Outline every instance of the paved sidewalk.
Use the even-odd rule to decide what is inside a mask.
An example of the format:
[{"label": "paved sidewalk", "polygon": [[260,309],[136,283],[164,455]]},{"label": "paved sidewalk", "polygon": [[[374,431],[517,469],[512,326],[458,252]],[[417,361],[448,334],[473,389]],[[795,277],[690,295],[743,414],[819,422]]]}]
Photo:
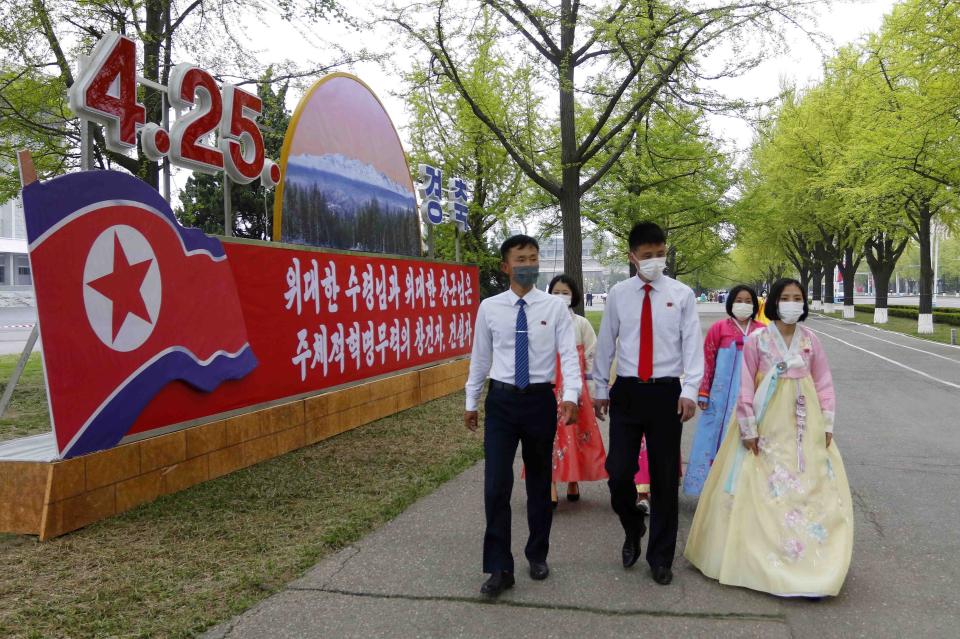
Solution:
[{"label": "paved sidewalk", "polygon": [[[641,626],[655,627],[659,637],[691,637],[707,635],[730,637],[790,637],[783,610],[777,600],[736,589],[720,588],[678,561],[675,583],[665,588],[654,583],[643,561],[627,572],[618,564],[623,534],[609,506],[605,483],[584,484],[580,503],[562,502],[554,520],[550,557],[551,575],[545,582],[534,582],[528,577],[522,551],[526,526],[522,484],[514,492],[514,553],[517,560],[517,585],[492,605],[479,597],[479,587],[485,577],[479,570],[483,524],[481,463],[422,500],[382,528],[326,560],[288,588],[234,620],[207,633],[208,638],[291,637],[569,637],[635,635]],[[688,504],[681,528],[686,531],[691,513]]]},{"label": "paved sidewalk", "polygon": [[[605,482],[583,484],[581,502],[562,502],[554,520],[549,561],[552,575],[542,583],[529,579],[522,550],[526,537],[524,489],[518,479],[513,494],[514,553],[517,560],[517,585],[492,604],[479,597],[483,518],[482,461],[357,543],[324,560],[300,579],[235,619],[211,630],[206,636],[218,639],[284,638],[547,637],[586,639],[633,636],[687,639],[696,637],[845,638],[957,637],[960,626],[960,564],[960,510],[958,506],[960,442],[955,430],[960,395],[926,378],[905,376],[902,369],[826,338],[825,343],[843,403],[838,437],[855,499],[855,547],[852,567],[839,597],[818,602],[780,599],[760,593],[721,585],[704,577],[679,556],[675,562],[672,586],[655,585],[642,559],[631,571],[620,566],[621,528],[611,509]],[[678,554],[682,551],[695,507],[695,500],[682,496]],[[684,428],[682,451],[690,451],[695,421]],[[832,322],[811,321],[816,330],[831,330]],[[953,365],[929,355],[931,365]]]}]

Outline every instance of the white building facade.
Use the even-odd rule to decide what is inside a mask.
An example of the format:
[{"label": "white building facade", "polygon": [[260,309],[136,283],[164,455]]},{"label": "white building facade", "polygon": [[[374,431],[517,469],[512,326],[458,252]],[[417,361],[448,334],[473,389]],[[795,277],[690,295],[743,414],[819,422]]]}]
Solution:
[{"label": "white building facade", "polygon": [[27,253],[28,249],[22,202],[18,197],[0,204],[0,290],[29,290],[32,286],[32,276]]},{"label": "white building facade", "polygon": [[[623,266],[612,266],[603,264],[594,254],[594,239],[585,236],[582,240],[582,251],[581,255],[584,286],[584,293],[605,294],[613,284],[629,277],[628,267],[624,264]],[[540,242],[540,276],[537,287],[544,288],[552,279],[556,275],[564,272],[564,255],[563,238],[556,236],[543,238]]]}]

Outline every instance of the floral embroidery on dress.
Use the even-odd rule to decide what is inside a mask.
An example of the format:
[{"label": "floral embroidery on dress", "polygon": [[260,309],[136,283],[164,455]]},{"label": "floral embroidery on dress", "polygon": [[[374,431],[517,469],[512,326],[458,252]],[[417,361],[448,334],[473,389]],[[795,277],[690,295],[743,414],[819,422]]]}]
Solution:
[{"label": "floral embroidery on dress", "polygon": [[827,477],[831,480],[835,480],[835,475],[832,463],[829,457],[826,460]]},{"label": "floral embroidery on dress", "polygon": [[803,492],[801,484],[797,477],[790,472],[780,464],[776,464],[773,471],[768,478],[768,484],[771,495],[774,499],[779,498],[789,491],[801,493]]},{"label": "floral embroidery on dress", "polygon": [[802,512],[798,509],[794,509],[787,512],[784,517],[784,523],[786,527],[793,529],[801,529],[805,522],[805,518]]},{"label": "floral embroidery on dress", "polygon": [[787,559],[791,561],[798,561],[803,557],[805,550],[805,546],[801,540],[794,538],[790,538],[784,544],[783,549]]},{"label": "floral embroidery on dress", "polygon": [[808,534],[819,542],[821,543],[825,542],[828,536],[826,528],[820,523],[815,522],[809,524],[807,528]]}]

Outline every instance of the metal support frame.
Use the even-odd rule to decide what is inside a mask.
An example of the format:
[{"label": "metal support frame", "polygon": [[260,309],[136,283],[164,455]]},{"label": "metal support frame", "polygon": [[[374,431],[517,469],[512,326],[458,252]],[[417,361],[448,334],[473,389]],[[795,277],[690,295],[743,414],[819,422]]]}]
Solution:
[{"label": "metal support frame", "polygon": [[[7,383],[0,401],[0,418],[4,415],[14,392],[39,336],[39,317],[33,327],[16,366]],[[36,181],[37,177],[31,154],[26,150],[20,150],[17,155],[20,177],[22,188]],[[87,131],[88,123],[83,120],[82,125],[83,131]]]}]

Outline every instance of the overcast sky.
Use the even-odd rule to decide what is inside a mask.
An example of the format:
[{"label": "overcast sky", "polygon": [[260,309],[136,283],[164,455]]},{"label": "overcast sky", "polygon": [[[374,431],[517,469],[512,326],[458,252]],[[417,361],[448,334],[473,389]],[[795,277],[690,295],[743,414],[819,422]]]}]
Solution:
[{"label": "overcast sky", "polygon": [[[402,141],[407,145],[409,139],[406,130],[408,118],[403,101],[395,95],[401,87],[398,75],[392,68],[408,69],[413,57],[397,36],[385,27],[371,32],[357,32],[341,25],[327,25],[315,36],[305,36],[273,14],[256,18],[263,27],[253,26],[249,31],[254,47],[261,50],[260,61],[271,62],[289,59],[322,63],[336,58],[336,52],[319,44],[319,38],[349,52],[362,48],[389,56],[392,64],[384,65],[373,62],[360,63],[340,69],[357,74],[376,92],[398,129]],[[790,47],[786,54],[771,58],[742,77],[723,80],[712,86],[731,98],[763,99],[775,96],[784,80],[804,85],[816,82],[822,75],[823,56],[816,46],[800,33],[790,35]],[[866,0],[858,2],[836,3],[818,10],[817,29],[829,37],[836,47],[855,41],[864,34],[879,29],[883,15],[893,7],[893,0]],[[732,117],[711,117],[711,124],[716,134],[728,141],[729,149],[741,151],[749,147],[752,137],[752,130],[747,122]],[[364,5],[372,6],[370,0],[358,0],[349,4],[358,15],[363,13]],[[294,108],[302,93],[291,90],[289,108]],[[185,180],[185,176],[178,176],[177,182]]]}]

